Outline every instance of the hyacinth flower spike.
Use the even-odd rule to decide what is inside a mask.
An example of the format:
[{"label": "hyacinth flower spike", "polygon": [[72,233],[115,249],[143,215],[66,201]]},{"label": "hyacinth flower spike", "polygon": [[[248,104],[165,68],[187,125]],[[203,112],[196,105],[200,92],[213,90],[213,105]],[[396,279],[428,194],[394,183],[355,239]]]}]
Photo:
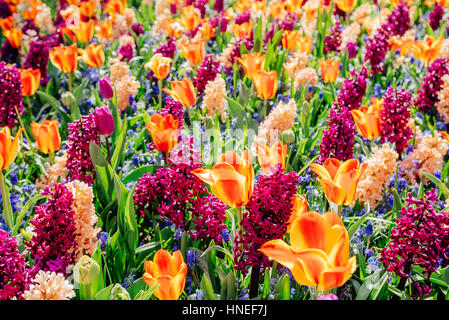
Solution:
[{"label": "hyacinth flower spike", "polygon": [[12,211],[9,197],[6,188],[5,179],[3,175],[3,170],[8,169],[15,159],[17,155],[19,146],[19,139],[23,131],[23,128],[19,128],[13,140],[11,142],[11,133],[9,127],[4,127],[0,132],[0,189],[2,194],[3,202],[3,215],[6,223],[9,229],[13,231],[14,225],[14,219],[12,215]]}]

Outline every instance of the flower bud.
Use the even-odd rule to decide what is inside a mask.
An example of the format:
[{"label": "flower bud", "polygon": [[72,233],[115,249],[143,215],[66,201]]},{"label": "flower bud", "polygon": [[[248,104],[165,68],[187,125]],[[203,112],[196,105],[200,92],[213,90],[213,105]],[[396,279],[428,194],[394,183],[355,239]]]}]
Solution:
[{"label": "flower bud", "polygon": [[131,298],[127,290],[124,288],[119,284],[115,284],[111,292],[111,300],[131,300]]},{"label": "flower bud", "polygon": [[112,115],[108,107],[107,106],[103,106],[103,107],[96,108],[94,112],[94,116],[96,125],[99,129],[100,134],[104,136],[108,136],[112,134],[114,130],[114,120]]},{"label": "flower bud", "polygon": [[294,143],[296,138],[294,132],[290,129],[285,131],[281,134],[281,139],[284,143],[288,145],[289,144]]},{"label": "flower bud", "polygon": [[96,279],[100,272],[100,267],[96,261],[89,256],[85,255],[80,258],[78,262],[73,269],[73,275],[76,282],[82,284],[87,284],[92,282]]},{"label": "flower bud", "polygon": [[75,99],[75,98],[72,93],[68,92],[64,92],[63,94],[62,92],[61,98],[63,105],[67,106],[71,106],[74,103]]},{"label": "flower bud", "polygon": [[114,95],[114,91],[110,81],[108,77],[106,75],[105,77],[99,80],[100,92],[103,98],[107,99],[111,99]]}]

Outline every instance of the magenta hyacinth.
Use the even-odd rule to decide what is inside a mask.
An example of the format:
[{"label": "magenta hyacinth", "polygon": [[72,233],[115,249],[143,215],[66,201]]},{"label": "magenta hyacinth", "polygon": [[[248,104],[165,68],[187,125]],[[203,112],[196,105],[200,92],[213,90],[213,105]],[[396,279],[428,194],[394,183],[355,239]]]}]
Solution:
[{"label": "magenta hyacinth", "polygon": [[23,299],[22,294],[28,289],[29,283],[29,272],[26,266],[24,255],[19,253],[15,237],[10,237],[8,233],[0,229],[0,300],[8,300],[15,298],[19,300]]},{"label": "magenta hyacinth", "polygon": [[390,35],[399,36],[403,36],[410,27],[409,7],[406,1],[402,0],[394,9],[388,17],[387,22],[388,28]]},{"label": "magenta hyacinth", "polygon": [[239,14],[235,17],[235,24],[240,25],[246,22],[250,22],[251,18],[251,14],[249,10],[247,10]]},{"label": "magenta hyacinth", "polygon": [[433,30],[435,30],[439,28],[442,17],[443,19],[444,12],[444,8],[440,5],[437,3],[436,3],[433,10],[430,12],[429,17],[429,24]]},{"label": "magenta hyacinth", "polygon": [[172,37],[173,38],[169,38],[166,43],[164,43],[157,48],[154,52],[153,54],[161,53],[163,55],[161,56],[167,57],[173,59],[176,51],[176,39]]},{"label": "magenta hyacinth", "polygon": [[100,146],[100,137],[99,130],[95,123],[95,118],[93,114],[89,114],[84,116],[80,119],[68,124],[69,135],[67,139],[68,151],[67,162],[66,166],[70,174],[72,179],[82,181],[90,185],[94,183],[96,176],[96,172],[89,153],[89,145],[91,141]]},{"label": "magenta hyacinth", "polygon": [[329,32],[330,34],[325,37],[324,42],[324,53],[326,54],[330,52],[338,52],[339,48],[341,44],[341,26],[340,22],[336,22],[334,27],[330,27]]},{"label": "magenta hyacinth", "polygon": [[119,48],[118,54],[122,56],[121,60],[123,61],[124,60],[129,61],[133,58],[134,54],[132,45],[128,43],[129,44],[124,45]]},{"label": "magenta hyacinth", "polygon": [[19,122],[16,110],[21,116],[24,112],[23,104],[22,85],[19,70],[15,66],[9,67],[2,61],[0,64],[0,126],[7,126],[11,128],[18,126]]},{"label": "magenta hyacinth", "polygon": [[335,105],[330,109],[327,125],[328,123],[328,129],[323,131],[323,137],[320,146],[320,157],[317,161],[322,164],[328,158],[335,158],[344,161],[353,158],[353,154],[355,131],[355,126],[349,109],[345,107],[338,109]]},{"label": "magenta hyacinth", "polygon": [[286,174],[279,164],[273,173],[266,175],[259,175],[251,198],[245,207],[245,211],[243,214],[242,224],[244,228],[243,234],[237,233],[233,249],[234,253],[236,268],[246,275],[248,266],[268,268],[271,264],[268,258],[258,250],[266,242],[270,240],[282,239],[287,231],[288,223],[292,212],[293,204],[292,200],[297,190],[297,185],[298,175],[293,171]]},{"label": "magenta hyacinth", "polygon": [[216,77],[220,70],[220,62],[214,59],[212,54],[205,57],[198,70],[196,76],[193,80],[194,85],[197,90],[197,96],[201,96],[205,90],[206,86],[209,81],[213,81]]},{"label": "magenta hyacinth", "polygon": [[410,117],[410,109],[412,97],[410,92],[404,89],[397,90],[390,87],[383,97],[383,106],[380,114],[382,126],[381,135],[381,143],[389,142],[396,144],[396,150],[400,153],[407,148],[410,140],[413,134],[412,130],[408,124]]},{"label": "magenta hyacinth", "polygon": [[161,110],[160,114],[163,116],[170,114],[172,114],[174,118],[174,119],[179,120],[178,121],[180,132],[183,127],[184,120],[183,115],[184,117],[184,108],[181,102],[175,100],[168,96],[165,100],[165,107]]},{"label": "magenta hyacinth", "polygon": [[[424,269],[422,273],[426,276],[428,281],[433,272],[438,273],[438,268],[447,266],[449,262],[449,227],[449,212],[438,212],[435,208],[438,204],[437,191],[433,189],[420,198],[415,200],[409,192],[405,205],[401,210],[400,214],[401,218],[395,220],[397,225],[391,231],[389,247],[382,249],[380,261],[384,264],[387,271],[396,273],[401,279],[399,286],[400,291],[404,288],[405,282],[409,277],[413,266],[418,266]],[[431,288],[429,284],[422,284],[415,281],[414,286],[417,291],[415,298],[422,297],[430,292]]]},{"label": "magenta hyacinth", "polygon": [[351,77],[345,79],[343,83],[337,96],[337,104],[341,107],[347,107],[350,111],[361,107],[362,99],[366,92],[366,88],[367,84],[366,80],[368,76],[368,73],[366,67],[362,67],[361,71],[358,73],[354,70],[350,73]]},{"label": "magenta hyacinth", "polygon": [[424,77],[421,86],[422,89],[417,91],[417,95],[415,105],[419,108],[420,112],[428,113],[432,113],[435,109],[435,105],[438,100],[438,92],[441,88],[442,84],[442,77],[449,73],[449,59],[443,58],[437,58],[428,68],[427,73]]},{"label": "magenta hyacinth", "polygon": [[28,250],[36,263],[34,267],[30,272],[33,277],[39,270],[56,272],[66,274],[66,268],[75,263],[76,251],[76,224],[74,218],[75,213],[72,207],[74,201],[73,196],[69,189],[62,184],[55,184],[53,189],[47,188],[42,194],[50,196],[45,204],[35,207],[35,213],[34,218],[29,222],[34,228],[33,235],[30,241],[26,243]]},{"label": "magenta hyacinth", "polygon": [[388,25],[382,25],[377,31],[374,35],[368,39],[366,47],[366,52],[364,57],[364,61],[369,61],[371,68],[371,74],[379,73],[384,71],[384,62],[387,51],[388,52],[389,48],[390,30]]}]

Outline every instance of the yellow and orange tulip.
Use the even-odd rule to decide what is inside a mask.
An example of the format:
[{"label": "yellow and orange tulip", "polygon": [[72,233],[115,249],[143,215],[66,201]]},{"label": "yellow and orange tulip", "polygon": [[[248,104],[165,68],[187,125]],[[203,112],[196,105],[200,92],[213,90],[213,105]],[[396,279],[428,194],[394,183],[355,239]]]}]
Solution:
[{"label": "yellow and orange tulip", "polygon": [[412,48],[414,44],[414,40],[413,39],[395,36],[391,36],[393,37],[390,37],[389,44],[390,50],[395,51],[399,49],[400,50],[400,54],[401,56],[405,56]]},{"label": "yellow and orange tulip", "polygon": [[204,22],[206,23],[203,23],[200,29],[202,36],[202,37],[204,41],[208,41],[212,39],[215,35],[216,31],[216,28],[212,27],[210,23],[208,22]]},{"label": "yellow and orange tulip", "polygon": [[253,24],[249,22],[245,22],[241,24],[234,24],[232,28],[233,33],[238,37],[241,38],[245,39],[250,37],[252,32],[253,26]]},{"label": "yellow and orange tulip", "polygon": [[204,44],[202,40],[198,40],[200,41],[190,42],[183,45],[182,45],[181,49],[185,58],[193,65],[198,65],[203,61],[204,55]]},{"label": "yellow and orange tulip", "polygon": [[192,173],[206,183],[210,185],[212,191],[215,196],[230,207],[235,208],[243,206],[248,202],[252,195],[254,186],[254,172],[249,151],[247,150],[243,152],[242,157],[233,151],[229,151],[222,155],[217,163],[210,169],[205,169],[201,168],[195,169]]},{"label": "yellow and orange tulip", "polygon": [[446,139],[449,143],[449,134],[447,132],[441,131],[440,133],[444,139]]},{"label": "yellow and orange tulip", "polygon": [[0,27],[2,30],[2,32],[13,29],[14,23],[13,17],[11,16],[9,16],[9,17],[1,19],[0,20]]},{"label": "yellow and orange tulip", "polygon": [[281,164],[281,169],[285,168],[285,165],[287,153],[287,145],[284,145],[281,141],[277,141],[279,142],[275,143],[270,147],[264,144],[258,143],[256,147],[257,151],[258,161],[264,173],[267,174],[271,172],[271,167],[278,165],[276,164]]},{"label": "yellow and orange tulip", "polygon": [[107,19],[105,20],[100,22],[96,22],[96,26],[95,29],[98,35],[103,38],[106,39],[112,38],[113,36],[113,23],[112,19]]},{"label": "yellow and orange tulip", "polygon": [[328,200],[333,203],[339,206],[342,205],[350,205],[354,199],[356,193],[358,182],[360,178],[366,170],[367,164],[363,162],[362,166],[357,159],[350,159],[342,163],[342,162],[334,158],[329,158],[325,160],[324,165],[314,163],[310,165],[311,170],[320,177],[319,181]]},{"label": "yellow and orange tulip", "polygon": [[60,46],[54,47],[50,52],[50,61],[60,70],[65,73],[72,73],[76,70],[77,66],[77,48],[75,44],[68,46]]},{"label": "yellow and orange tulip", "polygon": [[153,294],[160,300],[177,300],[184,290],[185,280],[188,269],[181,253],[179,250],[173,252],[173,255],[164,249],[160,249],[155,253],[153,261],[145,261],[144,268],[145,272],[142,279],[151,287],[157,284],[159,285]]},{"label": "yellow and orange tulip", "polygon": [[308,37],[300,37],[297,44],[297,48],[299,51],[304,53],[308,55],[312,52],[313,40],[312,38]]},{"label": "yellow and orange tulip", "polygon": [[320,61],[319,62],[322,77],[325,82],[335,82],[338,76],[340,63],[338,60],[334,60],[329,59]]},{"label": "yellow and orange tulip", "polygon": [[31,68],[27,69],[19,69],[21,77],[22,88],[22,92],[23,96],[29,96],[34,95],[37,90],[39,86],[40,81],[41,73],[40,69],[34,69]]},{"label": "yellow and orange tulip", "polygon": [[308,203],[306,199],[303,195],[295,195],[292,201],[293,205],[292,212],[289,219],[287,228],[287,232],[290,232],[292,224],[300,215],[309,211],[309,207]]},{"label": "yellow and orange tulip", "polygon": [[11,46],[15,48],[19,48],[21,47],[22,35],[23,35],[21,30],[12,28],[13,29],[5,30],[4,33],[5,37],[7,38]]},{"label": "yellow and orange tulip", "polygon": [[85,43],[91,41],[94,35],[95,27],[95,21],[92,19],[88,20],[90,21],[85,22],[81,21],[76,25],[69,26],[68,28],[72,30],[75,34],[78,40],[79,41]]},{"label": "yellow and orange tulip", "polygon": [[357,0],[336,0],[335,2],[340,10],[346,12],[350,11],[354,9],[357,3]]},{"label": "yellow and orange tulip", "polygon": [[301,36],[298,30],[291,30],[293,31],[288,30],[284,30],[283,32],[282,39],[282,44],[285,49],[290,50],[295,50],[301,38]]},{"label": "yellow and orange tulip", "polygon": [[146,129],[150,132],[154,143],[157,149],[162,152],[167,153],[171,151],[178,141],[178,137],[179,121],[175,119],[172,114],[168,114],[164,116],[157,113],[151,116],[151,121],[145,124]]},{"label": "yellow and orange tulip", "polygon": [[278,86],[278,76],[276,71],[274,70],[268,72],[264,70],[260,70],[255,73],[255,75],[253,79],[259,98],[266,100],[273,98],[277,92]]},{"label": "yellow and orange tulip", "polygon": [[82,1],[79,6],[80,14],[85,17],[89,18],[93,18],[91,17],[95,16],[95,2],[93,1]]},{"label": "yellow and orange tulip", "polygon": [[34,136],[37,142],[38,148],[42,153],[46,154],[53,153],[59,149],[61,145],[61,139],[58,128],[58,120],[44,120],[41,124],[34,122],[31,123],[31,129]]},{"label": "yellow and orange tulip", "polygon": [[0,170],[5,170],[10,166],[17,156],[18,150],[19,139],[23,130],[22,128],[18,129],[18,130],[12,142],[11,139],[11,133],[9,127],[5,126],[0,132]]},{"label": "yellow and orange tulip", "polygon": [[195,29],[198,25],[200,21],[201,17],[201,12],[192,5],[188,6],[186,6],[181,9],[181,14],[180,19],[181,23],[185,29],[190,31]]},{"label": "yellow and orange tulip", "polygon": [[357,110],[351,110],[351,113],[357,128],[360,134],[365,138],[371,140],[376,138],[380,136],[381,130],[381,126],[380,113],[382,106],[382,100],[378,100],[377,98],[372,98],[371,105],[369,106],[363,106]]},{"label": "yellow and orange tulip", "polygon": [[170,95],[176,100],[182,102],[183,106],[187,108],[193,106],[196,102],[195,89],[192,82],[189,78],[185,77],[180,81],[170,81],[171,86],[171,90],[166,88],[163,89],[163,91]]},{"label": "yellow and orange tulip", "polygon": [[421,60],[426,63],[430,63],[436,59],[439,53],[443,43],[444,39],[443,34],[437,39],[431,36],[426,35],[426,37],[422,40],[415,41],[412,47],[413,54],[416,58]]},{"label": "yellow and orange tulip", "polygon": [[157,79],[161,80],[165,79],[168,75],[169,74],[172,61],[170,58],[162,56],[162,54],[158,53],[154,55],[153,55],[151,59],[145,66],[147,68],[151,69],[155,75]]},{"label": "yellow and orange tulip", "polygon": [[184,29],[179,19],[176,18],[168,22],[166,27],[167,31],[169,37],[173,37],[178,38],[183,34],[184,30]]},{"label": "yellow and orange tulip", "polygon": [[82,55],[81,56],[82,60],[86,63],[88,67],[93,68],[98,68],[102,66],[104,64],[105,60],[104,48],[104,44],[97,45],[96,43],[92,43],[84,49],[78,49],[78,53]]},{"label": "yellow and orange tulip", "polygon": [[106,5],[105,10],[112,18],[114,21],[115,19],[116,14],[123,15],[126,8],[126,0],[109,0]]},{"label": "yellow and orange tulip", "polygon": [[243,54],[241,58],[237,56],[237,60],[243,67],[244,71],[246,75],[249,79],[253,80],[256,73],[264,68],[265,59],[265,55],[263,55],[259,52],[248,54]]},{"label": "yellow and orange tulip", "polygon": [[268,257],[276,261],[289,269],[298,284],[306,286],[316,286],[318,291],[322,291],[329,290],[342,285],[349,280],[356,269],[356,256],[349,258],[349,235],[343,223],[340,218],[335,212],[331,211],[322,215],[315,212],[307,212],[300,215],[293,223],[290,232],[291,245],[289,245],[281,239],[273,240],[266,242],[259,250]]},{"label": "yellow and orange tulip", "polygon": [[64,40],[66,36],[72,43],[76,43],[77,42],[77,38],[75,33],[70,29],[67,27],[62,27],[58,30],[60,30],[60,33]]}]

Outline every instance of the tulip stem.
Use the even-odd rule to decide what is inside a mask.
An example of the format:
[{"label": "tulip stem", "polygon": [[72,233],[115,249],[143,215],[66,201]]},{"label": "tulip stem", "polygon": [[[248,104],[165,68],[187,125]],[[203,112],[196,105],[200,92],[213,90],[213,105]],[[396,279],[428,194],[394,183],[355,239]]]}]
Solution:
[{"label": "tulip stem", "polygon": [[338,212],[337,213],[340,218],[341,216],[341,214],[343,205],[339,205],[338,208]]},{"label": "tulip stem", "polygon": [[268,113],[267,107],[268,109],[267,103],[267,99],[264,99],[264,109],[265,115],[264,119],[267,117]]},{"label": "tulip stem", "polygon": [[162,109],[162,80],[158,80],[158,84],[159,88],[158,96],[159,108]]},{"label": "tulip stem", "polygon": [[30,147],[31,152],[34,152],[34,148],[33,148],[31,140],[25,127],[23,123],[22,118],[19,112],[18,111],[17,106],[15,106],[15,110],[18,117],[18,118],[20,125],[23,129],[26,139]]},{"label": "tulip stem", "polygon": [[50,152],[49,155],[50,164],[53,165],[55,162],[55,156],[54,152]]},{"label": "tulip stem", "polygon": [[107,151],[107,155],[109,164],[113,165],[111,163],[111,154],[110,150],[109,137],[107,136],[105,136],[105,139]]},{"label": "tulip stem", "polygon": [[91,300],[90,284],[88,283],[86,283],[85,286],[86,300]]},{"label": "tulip stem", "polygon": [[72,93],[72,73],[68,73],[68,82],[69,92]]},{"label": "tulip stem", "polygon": [[4,177],[2,168],[1,170],[0,168],[0,189],[2,194],[3,204],[3,208],[4,214],[3,214],[5,221],[8,226],[8,227],[11,231],[14,228],[12,215],[9,209],[10,209],[10,203],[7,194]]}]

